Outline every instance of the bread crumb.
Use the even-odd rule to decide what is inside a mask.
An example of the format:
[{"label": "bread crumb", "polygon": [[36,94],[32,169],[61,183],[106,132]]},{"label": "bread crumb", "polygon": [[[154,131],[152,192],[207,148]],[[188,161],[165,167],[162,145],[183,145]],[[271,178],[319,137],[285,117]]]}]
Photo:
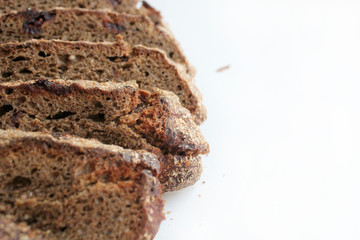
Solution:
[{"label": "bread crumb", "polygon": [[73,55],[71,55],[67,58],[71,61],[73,61],[77,58]]},{"label": "bread crumb", "polygon": [[230,68],[230,64],[225,66],[224,66],[217,69],[216,72],[222,72],[229,69]]},{"label": "bread crumb", "polygon": [[205,184],[207,182],[203,181],[202,180],[202,184]]},{"label": "bread crumb", "polygon": [[203,196],[200,194],[197,196],[200,198]]}]

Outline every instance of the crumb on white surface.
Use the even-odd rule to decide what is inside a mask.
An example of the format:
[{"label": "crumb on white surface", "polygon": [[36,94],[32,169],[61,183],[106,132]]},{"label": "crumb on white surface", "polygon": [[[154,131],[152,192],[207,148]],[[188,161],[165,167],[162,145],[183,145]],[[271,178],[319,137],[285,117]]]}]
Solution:
[{"label": "crumb on white surface", "polygon": [[226,65],[217,69],[216,72],[222,72],[229,69],[231,65],[229,64],[230,65]]}]

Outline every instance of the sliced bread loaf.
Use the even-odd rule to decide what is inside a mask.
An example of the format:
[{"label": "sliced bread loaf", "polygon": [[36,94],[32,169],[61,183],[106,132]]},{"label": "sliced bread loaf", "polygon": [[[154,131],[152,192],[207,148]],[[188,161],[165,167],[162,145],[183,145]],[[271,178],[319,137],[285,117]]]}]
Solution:
[{"label": "sliced bread loaf", "polygon": [[0,184],[0,196],[1,212],[13,216],[17,222],[25,222],[33,229],[38,229],[58,239],[152,239],[156,233],[163,218],[162,211],[163,207],[158,180],[152,175],[158,172],[158,162],[155,155],[142,151],[125,150],[116,146],[103,145],[97,141],[93,141],[66,136],[52,136],[47,134],[33,133],[28,133],[20,131],[0,131],[0,169],[1,173]]},{"label": "sliced bread loaf", "polygon": [[78,8],[99,9],[112,9],[121,12],[134,11],[139,0],[25,0],[27,1],[21,0],[0,0],[0,14],[4,13],[8,13],[15,10],[25,10],[31,8],[42,10],[50,9],[56,7]]},{"label": "sliced bread loaf", "polygon": [[173,36],[165,29],[161,27],[156,27],[150,19],[144,16],[105,11],[82,9],[57,8],[49,11],[43,11],[29,10],[17,12],[11,12],[0,17],[0,43],[19,41],[24,41],[32,39],[54,39],[72,41],[84,41],[101,42],[106,41],[113,42],[117,42],[117,34],[120,34],[126,42],[133,46],[140,44],[150,47],[162,49],[166,54],[168,58],[176,62],[184,65],[190,75],[193,70]]},{"label": "sliced bread loaf", "polygon": [[49,131],[69,133],[84,138],[94,138],[106,144],[113,144],[132,149],[144,149],[155,154],[160,158],[162,165],[159,178],[167,191],[176,190],[190,185],[199,179],[201,172],[201,162],[198,155],[208,153],[209,147],[200,132],[199,128],[193,121],[189,111],[181,106],[176,96],[170,92],[155,89],[151,91],[141,91],[133,81],[121,84],[112,82],[100,83],[91,81],[37,80],[38,81],[0,83],[0,129],[7,129],[15,128],[27,131]]},{"label": "sliced bread loaf", "polygon": [[54,40],[33,40],[21,43],[8,43],[0,44],[0,81],[24,80],[23,81],[39,78],[60,78],[68,80],[87,80],[89,79],[101,82],[111,81],[122,82],[132,80],[136,80],[140,87],[144,89],[149,89],[156,87],[173,92],[179,97],[182,104],[185,107],[192,113],[196,122],[201,124],[206,118],[206,110],[202,103],[202,98],[200,93],[194,83],[190,80],[188,75],[176,64],[165,56],[165,53],[159,50],[145,47],[140,45],[130,48],[121,41],[114,43],[71,42]]}]

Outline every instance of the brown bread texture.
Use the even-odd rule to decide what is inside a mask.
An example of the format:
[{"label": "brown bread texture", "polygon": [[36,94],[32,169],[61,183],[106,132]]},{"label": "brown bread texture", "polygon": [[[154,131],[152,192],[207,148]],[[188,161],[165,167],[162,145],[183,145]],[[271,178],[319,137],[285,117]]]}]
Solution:
[{"label": "brown bread texture", "polygon": [[209,147],[198,127],[193,121],[190,112],[181,106],[177,98],[173,93],[157,89],[146,91],[139,89],[135,82],[117,83],[112,82],[102,83],[91,81],[81,81],[47,80],[41,79],[36,81],[0,83],[0,129],[20,129],[26,131],[49,131],[66,133],[85,138],[94,138],[105,144],[112,144],[136,150],[143,149],[156,154],[161,162],[161,170],[159,178],[164,187],[164,191],[171,191],[180,189],[193,184],[199,179],[202,169],[199,155],[208,153]]},{"label": "brown bread texture", "polygon": [[18,222],[25,222],[34,230],[42,231],[55,239],[153,239],[159,227],[160,222],[164,219],[162,211],[164,202],[161,198],[161,190],[156,175],[159,167],[157,159],[154,155],[143,151],[126,150],[117,146],[105,145],[93,140],[80,139],[69,136],[64,136],[8,130],[0,132],[0,167],[2,174],[0,180],[1,195],[0,200],[0,211],[4,214],[10,215]]},{"label": "brown bread texture", "polygon": [[21,223],[17,223],[14,218],[13,216],[7,215],[0,215],[0,239],[3,240],[40,240],[53,239],[47,234],[39,230],[34,230],[30,228],[30,226],[23,222]]},{"label": "brown bread texture", "polygon": [[136,0],[25,0],[27,1],[21,0],[0,0],[0,14],[4,13],[8,13],[15,10],[25,10],[31,8],[42,10],[50,9],[56,7],[77,8],[100,9],[111,9],[116,11],[121,12],[135,11],[137,3],[140,1]]},{"label": "brown bread texture", "polygon": [[54,39],[72,41],[81,41],[102,42],[106,41],[113,42],[117,42],[117,36],[119,33],[130,46],[134,46],[140,44],[149,47],[161,49],[166,53],[168,58],[176,62],[185,66],[187,73],[191,74],[193,67],[190,66],[174,37],[164,27],[156,27],[148,17],[140,15],[133,15],[126,13],[121,13],[105,11],[82,9],[71,9],[58,8],[47,11],[43,11],[29,10],[17,12],[13,12],[0,16],[0,43],[19,41],[24,41],[34,39],[45,39],[50,40]]},{"label": "brown bread texture", "polygon": [[194,82],[189,77],[185,70],[178,64],[169,59],[163,51],[156,49],[138,45],[131,48],[122,41],[111,43],[96,43],[81,41],[76,42],[55,40],[30,40],[30,41],[19,43],[8,43],[0,44],[0,81],[4,82],[16,80],[21,80],[25,81],[40,78],[47,78],[71,80],[92,80],[102,82],[112,81],[121,82],[132,80],[136,80],[140,87],[144,89],[150,89],[155,87],[175,93],[180,99],[182,105],[190,111],[194,117],[194,121],[199,124],[203,122],[206,118],[206,110],[202,102],[202,97]]},{"label": "brown bread texture", "polygon": [[157,10],[148,3],[149,2],[143,1],[141,6],[136,12],[144,15],[148,17],[153,21],[155,25],[159,26],[159,25],[164,27],[168,29],[168,25],[163,22],[163,18],[160,11]]},{"label": "brown bread texture", "polygon": [[29,0],[25,1],[21,0],[0,0],[0,14],[5,14],[9,13],[13,11],[23,11],[28,9],[32,9],[42,11],[46,11],[55,7],[71,8],[99,10],[108,10],[115,11],[121,13],[125,12],[130,13],[136,15],[141,15],[146,16],[153,21],[156,26],[162,26],[167,28],[166,24],[164,24],[161,13],[144,0],[139,8],[136,5],[140,2],[137,0]]}]

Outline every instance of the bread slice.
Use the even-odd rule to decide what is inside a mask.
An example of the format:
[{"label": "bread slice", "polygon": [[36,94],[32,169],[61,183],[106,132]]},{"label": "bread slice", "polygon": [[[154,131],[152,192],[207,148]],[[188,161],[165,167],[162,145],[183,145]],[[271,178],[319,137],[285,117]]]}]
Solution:
[{"label": "bread slice", "polygon": [[1,173],[0,184],[2,213],[14,216],[16,222],[25,222],[33,229],[39,229],[58,239],[152,239],[156,233],[163,218],[162,210],[164,204],[161,198],[161,190],[157,179],[152,175],[157,173],[159,167],[157,159],[154,155],[143,151],[126,150],[116,146],[105,145],[98,142],[66,136],[52,136],[47,134],[33,133],[28,133],[20,131],[0,131],[0,169]]},{"label": "bread slice", "polygon": [[0,43],[16,41],[24,41],[34,39],[55,39],[73,41],[81,41],[102,42],[106,41],[113,42],[117,42],[117,34],[120,34],[126,42],[133,46],[140,44],[150,47],[162,49],[166,54],[168,58],[180,64],[183,64],[189,74],[193,71],[186,58],[175,39],[167,30],[162,27],[156,27],[150,19],[141,15],[133,15],[125,13],[121,13],[105,11],[82,9],[57,8],[47,11],[43,11],[29,10],[17,12],[11,12],[0,17],[0,28],[2,32],[0,35]]},{"label": "bread slice", "polygon": [[51,237],[46,234],[46,233],[39,230],[34,230],[30,228],[30,226],[25,223],[17,223],[15,220],[13,216],[7,215],[0,215],[0,239],[5,240],[20,240],[24,239],[29,240],[40,240],[51,239]]},{"label": "bread slice", "polygon": [[141,91],[134,82],[128,82],[123,84],[110,82],[104,83],[99,83],[91,81],[83,81],[45,80],[41,79],[36,81],[0,83],[0,129],[19,129],[27,131],[48,131],[68,133],[85,138],[94,138],[106,144],[113,144],[132,149],[142,149],[152,152],[160,158],[162,165],[160,176],[160,180],[165,187],[164,191],[171,191],[187,187],[199,179],[201,172],[201,163],[199,155],[208,153],[209,147],[200,132],[199,128],[193,121],[189,111],[181,106],[176,96],[170,92],[155,89],[151,91]]},{"label": "bread slice", "polygon": [[137,0],[73,0],[29,0],[25,1],[21,0],[0,0],[0,14],[5,14],[9,13],[13,11],[23,11],[29,9],[39,10],[42,11],[46,11],[55,7],[72,8],[86,9],[99,10],[110,10],[115,11],[120,13],[125,12],[138,15],[143,15],[149,17],[153,21],[155,25],[163,25],[162,17],[159,11],[158,11],[145,1],[142,1],[141,7],[137,8],[139,1]]},{"label": "bread slice", "polygon": [[59,78],[67,80],[92,80],[102,82],[111,81],[122,82],[132,80],[136,80],[140,87],[144,89],[150,89],[154,87],[174,92],[179,97],[182,104],[185,107],[192,113],[196,122],[201,124],[206,118],[206,110],[202,103],[202,98],[200,93],[193,82],[189,79],[188,75],[171,60],[166,57],[165,53],[159,50],[138,45],[132,48],[120,41],[116,43],[105,43],[73,42],[53,40],[32,40],[21,43],[8,43],[0,44],[0,81],[4,82],[15,80],[21,80],[25,81],[40,78]]},{"label": "bread slice", "polygon": [[0,14],[7,13],[16,10],[25,10],[31,8],[42,10],[50,9],[56,7],[78,8],[99,9],[112,9],[119,12],[123,12],[134,11],[139,1],[137,0],[26,0],[28,1],[20,0],[0,0]]}]

